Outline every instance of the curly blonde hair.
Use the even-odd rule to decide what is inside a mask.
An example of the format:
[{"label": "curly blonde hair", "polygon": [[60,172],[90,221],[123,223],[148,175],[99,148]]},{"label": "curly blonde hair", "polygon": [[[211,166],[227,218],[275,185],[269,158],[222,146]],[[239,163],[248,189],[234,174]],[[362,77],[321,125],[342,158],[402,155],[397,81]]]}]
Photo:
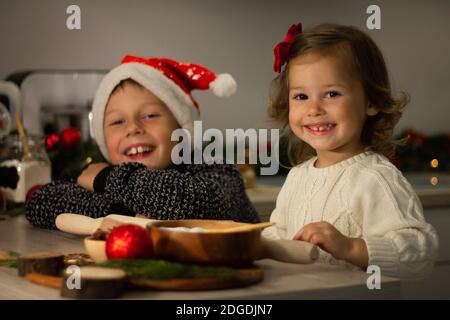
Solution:
[{"label": "curly blonde hair", "polygon": [[355,27],[332,24],[321,24],[295,37],[289,51],[286,67],[272,82],[272,90],[268,112],[271,119],[281,124],[281,136],[287,143],[287,152],[292,166],[298,164],[314,154],[314,150],[308,145],[297,138],[292,131],[289,125],[289,91],[288,76],[291,60],[312,51],[318,52],[325,55],[336,55],[344,49],[346,56],[350,57],[353,68],[362,83],[368,102],[380,111],[375,115],[367,117],[362,131],[361,142],[372,150],[390,158],[395,154],[395,147],[401,143],[393,139],[393,129],[398,122],[409,99],[406,93],[400,92],[398,97],[394,97],[391,87],[385,62],[381,51],[370,37]]}]

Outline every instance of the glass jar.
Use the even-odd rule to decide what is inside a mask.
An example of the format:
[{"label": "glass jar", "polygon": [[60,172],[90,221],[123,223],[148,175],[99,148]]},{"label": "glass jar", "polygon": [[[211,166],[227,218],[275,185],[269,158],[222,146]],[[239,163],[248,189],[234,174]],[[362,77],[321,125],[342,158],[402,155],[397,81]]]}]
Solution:
[{"label": "glass jar", "polygon": [[45,143],[43,138],[36,136],[27,136],[29,154],[27,156],[24,151],[24,141],[17,135],[9,135],[0,142],[0,166],[5,167],[15,167],[19,178],[16,188],[5,187],[2,190],[8,200],[15,202],[25,202],[27,192],[32,188],[36,186],[45,184],[51,182],[51,164],[45,149]]},{"label": "glass jar", "polygon": [[[13,159],[21,161],[24,160],[24,142],[17,134],[13,134],[6,137],[0,144],[0,162],[7,160],[13,160]],[[44,163],[49,164],[50,161],[46,152],[44,138],[37,136],[27,136],[27,139],[29,151],[33,160]]]}]

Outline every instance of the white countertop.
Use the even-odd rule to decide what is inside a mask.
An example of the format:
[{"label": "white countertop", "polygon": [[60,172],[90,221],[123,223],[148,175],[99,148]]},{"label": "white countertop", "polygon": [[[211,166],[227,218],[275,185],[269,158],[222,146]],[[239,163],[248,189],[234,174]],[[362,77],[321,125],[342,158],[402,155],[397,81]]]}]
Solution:
[{"label": "white countertop", "polygon": [[[165,291],[129,291],[121,298],[126,299],[173,299],[177,300],[208,299],[399,299],[401,288],[400,281],[392,278],[382,277],[381,290],[368,290],[366,282],[369,275],[361,271],[350,271],[341,267],[322,264],[302,265],[283,263],[265,259],[255,262],[264,270],[265,278],[261,283],[244,288],[223,290],[187,292]],[[0,249],[5,251],[12,250],[23,254],[42,251],[54,251],[66,254],[85,252],[81,237],[53,230],[45,230],[34,228],[22,216],[17,218],[8,218],[0,221]],[[12,268],[0,267],[0,299],[61,299],[58,290],[36,285],[17,275],[17,270]]]}]

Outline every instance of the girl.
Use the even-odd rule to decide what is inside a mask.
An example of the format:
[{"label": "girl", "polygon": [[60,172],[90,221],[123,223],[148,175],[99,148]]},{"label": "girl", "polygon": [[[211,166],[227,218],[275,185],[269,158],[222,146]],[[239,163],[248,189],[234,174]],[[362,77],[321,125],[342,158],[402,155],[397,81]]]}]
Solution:
[{"label": "girl", "polygon": [[[431,271],[438,251],[438,240],[434,228],[425,222],[420,201],[409,183],[388,159],[394,152],[393,130],[399,119],[407,100],[404,96],[397,99],[393,97],[383,56],[377,46],[367,35],[355,28],[330,24],[320,25],[307,32],[301,33],[301,23],[290,28],[284,41],[275,46],[275,70],[282,73],[274,80],[275,88],[269,111],[271,118],[282,123],[285,135],[289,138],[289,152],[295,151],[296,166],[291,169],[279,195],[271,219],[276,225],[265,230],[264,236],[275,239],[283,238],[307,241],[321,247],[320,261],[338,264],[350,264],[365,270],[370,265],[378,265],[383,275],[406,278],[421,277]],[[287,66],[281,71],[284,62]]]},{"label": "girl", "polygon": [[177,142],[171,140],[172,132],[181,127],[192,134],[194,120],[198,118],[198,105],[191,95],[191,89],[212,89],[218,96],[232,93],[235,84],[230,75],[216,75],[202,66],[184,63],[166,59],[148,59],[130,56],[125,56],[121,65],[109,72],[101,82],[93,103],[92,133],[105,157],[110,163],[91,164],[75,181],[55,181],[36,191],[26,205],[26,217],[33,225],[45,228],[55,228],[55,219],[58,214],[67,212],[85,215],[97,218],[112,213],[133,215],[141,214],[154,219],[229,219],[248,222],[256,222],[260,219],[246,195],[243,182],[237,169],[230,165],[185,164],[173,165],[171,153]]}]

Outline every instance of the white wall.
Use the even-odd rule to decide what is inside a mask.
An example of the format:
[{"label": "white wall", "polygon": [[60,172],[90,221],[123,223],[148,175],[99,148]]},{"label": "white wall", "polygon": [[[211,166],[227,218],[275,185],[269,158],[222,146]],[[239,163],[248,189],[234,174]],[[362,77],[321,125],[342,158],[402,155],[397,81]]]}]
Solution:
[{"label": "white wall", "polygon": [[[378,4],[382,11],[382,29],[369,32],[384,52],[395,88],[409,91],[412,101],[399,127],[413,127],[428,133],[449,132],[450,106],[450,63],[449,58],[450,0],[417,1],[312,1],[272,1],[160,0],[156,1],[122,0],[115,1],[99,0],[41,0],[37,1],[13,0],[0,0],[0,79],[17,70],[42,68],[57,69],[108,69],[116,65],[125,54],[149,56],[166,56],[181,60],[200,63],[217,72],[228,72],[234,75],[239,85],[238,93],[231,99],[221,100],[208,93],[199,92],[194,93],[201,105],[204,127],[231,128],[264,127],[270,81],[274,77],[272,48],[276,42],[280,41],[291,24],[301,20],[306,27],[325,22],[336,22],[365,28],[367,5]],[[66,30],[66,7],[71,4],[78,4],[81,8],[82,28],[79,32]]]}]

